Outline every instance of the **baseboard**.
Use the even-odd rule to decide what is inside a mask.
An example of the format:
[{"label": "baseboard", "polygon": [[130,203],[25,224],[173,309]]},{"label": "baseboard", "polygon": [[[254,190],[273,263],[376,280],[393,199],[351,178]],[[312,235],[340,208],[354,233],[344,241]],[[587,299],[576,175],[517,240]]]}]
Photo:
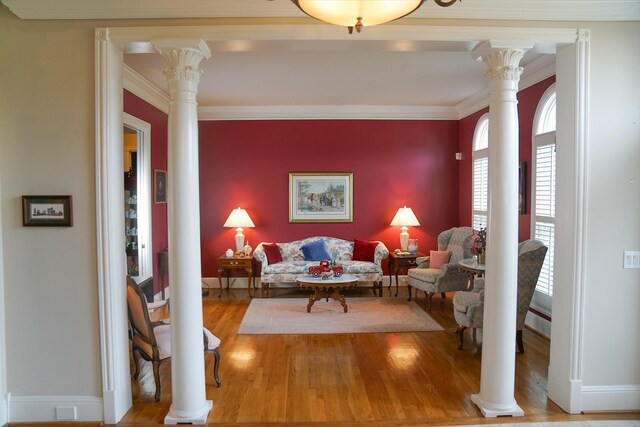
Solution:
[{"label": "baseboard", "polygon": [[[247,280],[249,279],[246,277],[231,277],[229,280],[229,287],[233,289],[242,289],[242,288],[246,289],[248,285]],[[202,277],[203,286],[207,288],[219,289],[219,283],[217,277]],[[405,274],[404,276],[398,275],[398,282],[400,287],[406,286],[407,279]],[[385,275],[383,278],[383,286],[389,286],[389,276]],[[256,278],[256,287],[261,289],[261,283],[260,278]],[[226,288],[227,284],[226,278],[223,278],[222,283],[223,288]],[[165,293],[167,293],[168,288],[166,288]],[[395,278],[393,281],[395,287]]]},{"label": "baseboard", "polygon": [[526,317],[525,321],[525,325],[526,325],[540,334],[548,338],[552,337],[551,336],[551,322],[530,311],[529,311]]},{"label": "baseboard", "polygon": [[640,385],[616,385],[612,386],[582,386],[582,412],[597,411],[636,411],[640,410]]},{"label": "baseboard", "polygon": [[8,413],[9,422],[43,422],[66,421],[103,421],[103,403],[102,399],[98,397],[76,396],[13,396],[9,395],[8,399],[9,415]]}]

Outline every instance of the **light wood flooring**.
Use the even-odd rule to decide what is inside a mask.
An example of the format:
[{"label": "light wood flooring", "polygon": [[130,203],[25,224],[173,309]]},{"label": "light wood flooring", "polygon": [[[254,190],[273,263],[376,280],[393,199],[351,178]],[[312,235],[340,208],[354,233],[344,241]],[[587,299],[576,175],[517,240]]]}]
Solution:
[{"label": "light wood flooring", "polygon": [[[217,289],[212,289],[209,296],[204,297],[204,324],[222,340],[220,373],[222,387],[216,388],[212,374],[213,356],[206,356],[207,397],[215,402],[207,422],[219,425],[261,425],[271,423],[290,425],[392,425],[396,426],[485,424],[568,420],[601,419],[601,415],[569,416],[547,398],[547,372],[549,360],[549,341],[529,330],[524,331],[525,354],[516,354],[516,399],[526,415],[523,419],[484,419],[470,400],[470,395],[480,390],[480,350],[474,347],[468,334],[463,351],[457,351],[457,338],[450,293],[445,301],[435,295],[431,316],[445,328],[443,332],[392,333],[325,335],[237,335],[237,331],[250,300],[246,289],[225,290],[219,299]],[[160,403],[155,403],[153,397],[155,389],[150,363],[142,361],[142,376],[132,383],[134,405],[119,425],[161,424],[171,402],[170,362],[161,363],[162,395]],[[271,290],[272,297],[306,297],[297,290]],[[638,414],[605,414],[604,419],[638,419]],[[371,295],[369,289],[347,293],[347,299]],[[415,302],[424,309],[426,302],[421,292]],[[407,291],[401,287],[399,298],[406,300]],[[393,298],[392,293],[385,287],[384,298]],[[256,297],[261,297],[261,290],[255,290]]]}]

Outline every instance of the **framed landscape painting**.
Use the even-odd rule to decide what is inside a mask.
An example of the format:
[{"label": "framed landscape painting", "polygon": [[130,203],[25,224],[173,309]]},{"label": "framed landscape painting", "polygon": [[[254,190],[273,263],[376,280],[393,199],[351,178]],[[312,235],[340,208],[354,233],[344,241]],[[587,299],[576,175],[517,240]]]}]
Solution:
[{"label": "framed landscape painting", "polygon": [[29,195],[22,196],[23,226],[55,226],[72,227],[72,199],[70,195],[50,195],[40,196]]},{"label": "framed landscape painting", "polygon": [[347,172],[290,172],[289,177],[289,222],[353,222],[353,173]]}]

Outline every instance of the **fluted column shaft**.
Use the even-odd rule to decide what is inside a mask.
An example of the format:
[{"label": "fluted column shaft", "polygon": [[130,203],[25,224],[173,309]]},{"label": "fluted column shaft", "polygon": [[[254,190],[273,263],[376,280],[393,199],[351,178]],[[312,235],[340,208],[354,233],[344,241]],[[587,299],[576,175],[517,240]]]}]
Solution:
[{"label": "fluted column shaft", "polygon": [[483,344],[480,393],[471,397],[485,416],[490,417],[505,415],[522,416],[523,412],[518,406],[514,397],[515,363],[515,343],[517,308],[517,256],[518,234],[518,117],[516,93],[522,69],[518,63],[530,46],[506,45],[497,45],[491,42],[484,42],[474,50],[474,54],[485,62],[490,86],[489,135],[489,194],[486,272],[483,325]]},{"label": "fluted column shaft", "polygon": [[169,263],[171,307],[171,344],[172,404],[165,420],[165,424],[189,423],[204,424],[213,404],[206,400],[203,337],[203,325],[201,283],[200,227],[197,105],[196,98],[201,71],[197,68],[202,59],[210,57],[209,49],[203,41],[154,41],[155,48],[165,57],[167,64],[165,72],[169,87],[170,99],[168,121],[168,171],[167,178],[169,245]]}]

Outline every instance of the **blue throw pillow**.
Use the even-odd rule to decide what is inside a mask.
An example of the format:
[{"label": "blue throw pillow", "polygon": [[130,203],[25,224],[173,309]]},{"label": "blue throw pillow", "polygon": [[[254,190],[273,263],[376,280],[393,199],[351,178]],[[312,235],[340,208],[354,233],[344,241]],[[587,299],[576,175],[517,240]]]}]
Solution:
[{"label": "blue throw pillow", "polygon": [[331,258],[326,248],[324,240],[317,240],[306,244],[301,247],[304,257],[305,261],[313,261],[330,260]]}]

